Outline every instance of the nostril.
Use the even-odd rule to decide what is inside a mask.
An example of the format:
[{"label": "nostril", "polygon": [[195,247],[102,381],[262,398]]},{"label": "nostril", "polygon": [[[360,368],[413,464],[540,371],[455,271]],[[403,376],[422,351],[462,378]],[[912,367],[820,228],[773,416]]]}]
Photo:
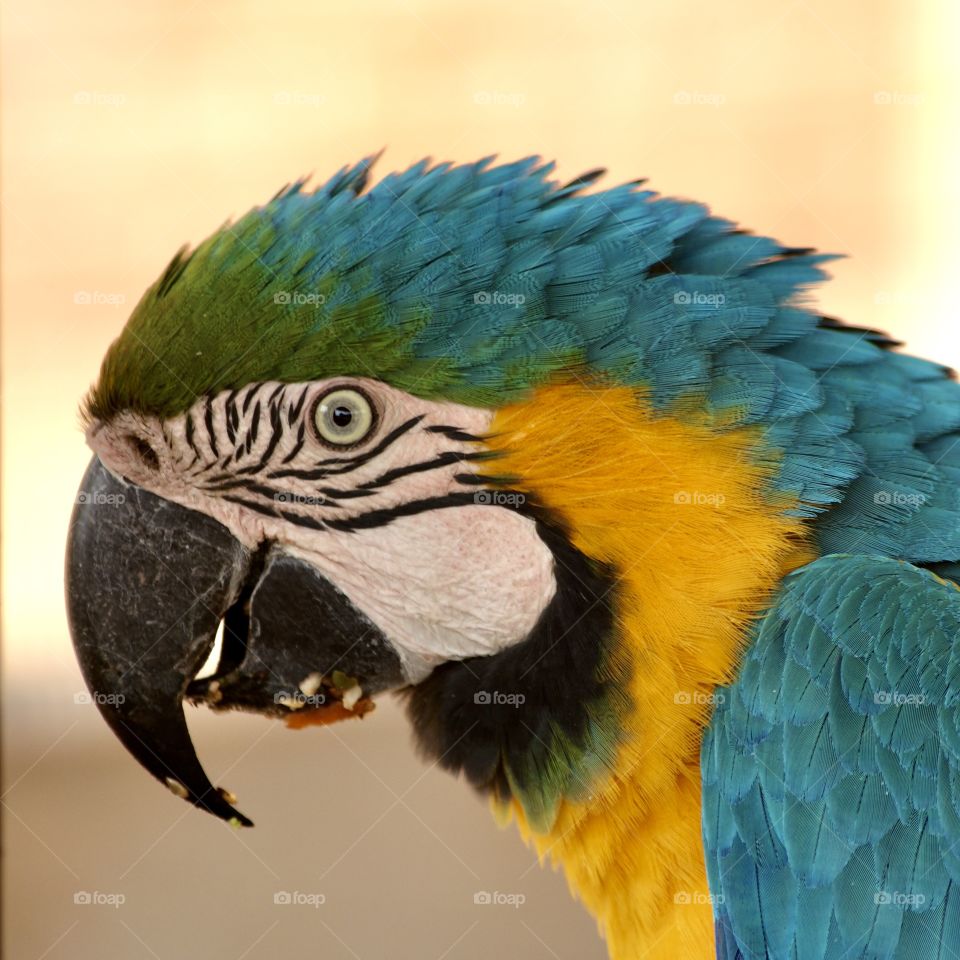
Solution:
[{"label": "nostril", "polygon": [[129,435],[127,439],[131,449],[145,466],[151,470],[158,470],[160,465],[159,457],[151,446],[141,438],[135,435]]}]

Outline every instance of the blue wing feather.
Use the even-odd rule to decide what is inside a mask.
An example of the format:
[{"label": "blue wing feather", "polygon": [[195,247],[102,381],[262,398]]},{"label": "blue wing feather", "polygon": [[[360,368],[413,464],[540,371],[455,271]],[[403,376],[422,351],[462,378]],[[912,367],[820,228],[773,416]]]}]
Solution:
[{"label": "blue wing feather", "polygon": [[929,571],[883,556],[826,555],[786,579],[773,607],[758,626],[738,679],[721,693],[703,749],[704,837],[709,879],[717,908],[717,956],[772,960],[948,957],[960,952],[960,859],[954,849],[960,836],[960,698],[956,697],[959,655],[953,643],[960,633],[960,589]]}]

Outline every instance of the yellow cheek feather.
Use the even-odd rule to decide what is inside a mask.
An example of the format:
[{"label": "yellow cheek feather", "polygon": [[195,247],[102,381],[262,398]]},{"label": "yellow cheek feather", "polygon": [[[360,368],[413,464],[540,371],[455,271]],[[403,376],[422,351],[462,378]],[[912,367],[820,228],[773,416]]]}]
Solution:
[{"label": "yellow cheek feather", "polygon": [[494,472],[506,474],[567,523],[574,545],[582,552],[617,568],[614,655],[628,660],[631,678],[623,741],[613,771],[593,785],[585,802],[564,801],[549,833],[534,833],[516,800],[511,811],[542,859],[547,855],[563,865],[571,886],[599,920],[614,960],[714,958],[713,916],[705,873],[700,824],[700,744],[715,688],[734,677],[749,626],[765,607],[783,575],[815,558],[802,521],[783,515],[792,504],[768,491],[775,463],[753,428],[716,429],[702,416],[687,412],[680,418],[655,413],[642,394],[627,387],[560,385],[541,388],[528,402],[504,408],[495,417],[489,446],[500,454]]}]

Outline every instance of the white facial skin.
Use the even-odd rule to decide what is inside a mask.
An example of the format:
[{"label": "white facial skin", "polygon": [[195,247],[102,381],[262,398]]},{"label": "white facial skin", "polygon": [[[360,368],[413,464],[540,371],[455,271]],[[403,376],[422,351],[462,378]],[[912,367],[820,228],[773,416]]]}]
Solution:
[{"label": "white facial skin", "polygon": [[[262,383],[199,401],[185,414],[164,420],[123,412],[106,423],[93,422],[86,433],[89,445],[112,472],[161,496],[216,518],[250,549],[270,540],[315,565],[386,635],[400,656],[408,682],[418,683],[441,661],[495,653],[526,638],[555,592],[553,558],[530,519],[509,506],[492,505],[482,487],[459,479],[483,471],[479,439],[489,428],[493,413],[487,410],[422,400],[372,379],[338,378],[299,384]],[[314,416],[320,400],[334,389],[359,390],[373,408],[374,422],[367,436],[348,448],[322,440]],[[391,517],[389,511],[403,504],[411,513]],[[442,506],[435,502],[451,496],[464,503]]]}]

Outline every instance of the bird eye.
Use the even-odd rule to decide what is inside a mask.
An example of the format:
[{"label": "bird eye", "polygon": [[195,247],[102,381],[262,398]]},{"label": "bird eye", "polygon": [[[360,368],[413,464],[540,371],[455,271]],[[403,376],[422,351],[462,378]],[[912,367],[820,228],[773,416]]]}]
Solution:
[{"label": "bird eye", "polygon": [[336,388],[322,396],[317,403],[314,412],[314,419],[320,439],[329,445],[341,447],[353,446],[361,442],[373,429],[375,422],[374,408],[367,396],[358,390],[351,388]]}]

